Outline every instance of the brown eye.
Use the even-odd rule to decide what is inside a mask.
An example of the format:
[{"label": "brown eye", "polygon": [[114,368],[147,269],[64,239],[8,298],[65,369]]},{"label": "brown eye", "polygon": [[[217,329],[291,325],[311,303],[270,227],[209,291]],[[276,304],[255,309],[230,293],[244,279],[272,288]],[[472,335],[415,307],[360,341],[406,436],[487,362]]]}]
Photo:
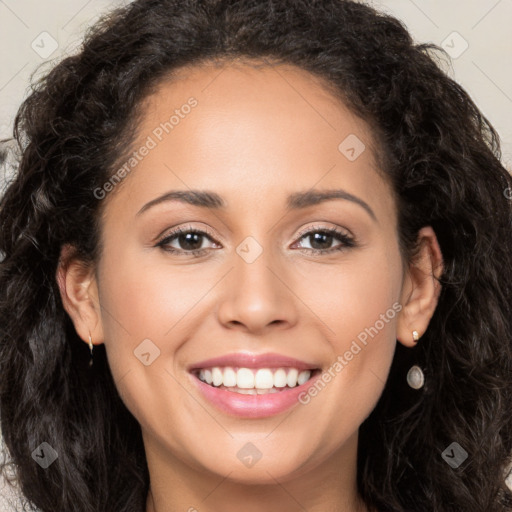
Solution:
[{"label": "brown eye", "polygon": [[196,250],[201,248],[203,240],[203,235],[193,232],[184,234],[180,234],[174,237],[177,241],[180,249],[189,250]]},{"label": "brown eye", "polygon": [[[315,228],[302,234],[299,240],[305,240],[309,243],[309,247],[304,247],[303,244],[300,248],[309,252],[324,253],[347,249],[356,245],[354,238],[346,233],[335,229]],[[332,245],[337,239],[340,243],[336,245]]]},{"label": "brown eye", "polygon": [[329,249],[331,245],[334,238],[333,236],[325,232],[317,232],[306,237],[309,239],[311,247],[314,249]]},{"label": "brown eye", "polygon": [[209,248],[203,246],[205,240],[209,240],[214,244],[216,244],[209,234],[203,231],[191,228],[178,228],[163,238],[163,239],[156,245],[166,251],[178,254],[199,256],[207,252]]}]

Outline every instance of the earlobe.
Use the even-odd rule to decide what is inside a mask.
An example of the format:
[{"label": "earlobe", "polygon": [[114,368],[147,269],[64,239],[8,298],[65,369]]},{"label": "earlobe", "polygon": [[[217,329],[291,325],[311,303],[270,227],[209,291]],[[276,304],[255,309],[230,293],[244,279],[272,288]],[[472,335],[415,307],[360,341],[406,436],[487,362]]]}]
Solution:
[{"label": "earlobe", "polygon": [[402,288],[401,303],[403,307],[397,321],[397,338],[403,345],[411,347],[415,346],[417,342],[425,332],[437,306],[441,288],[440,279],[443,269],[442,255],[436,235],[432,227],[428,226],[421,229],[418,233],[419,250],[415,259],[411,262]]},{"label": "earlobe", "polygon": [[96,278],[92,267],[81,260],[77,257],[73,246],[66,244],[61,250],[56,276],[61,298],[64,308],[73,322],[76,332],[84,342],[89,343],[90,335],[96,344],[103,339],[103,335]]}]

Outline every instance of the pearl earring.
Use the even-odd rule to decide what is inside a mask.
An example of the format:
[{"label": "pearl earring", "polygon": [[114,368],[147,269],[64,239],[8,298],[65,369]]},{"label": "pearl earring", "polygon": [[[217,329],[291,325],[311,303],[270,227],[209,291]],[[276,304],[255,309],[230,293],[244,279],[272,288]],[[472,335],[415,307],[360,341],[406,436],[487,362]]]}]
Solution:
[{"label": "pearl earring", "polygon": [[423,372],[419,366],[415,365],[408,370],[407,376],[407,382],[410,387],[414,389],[419,389],[423,387],[424,383],[424,376]]}]

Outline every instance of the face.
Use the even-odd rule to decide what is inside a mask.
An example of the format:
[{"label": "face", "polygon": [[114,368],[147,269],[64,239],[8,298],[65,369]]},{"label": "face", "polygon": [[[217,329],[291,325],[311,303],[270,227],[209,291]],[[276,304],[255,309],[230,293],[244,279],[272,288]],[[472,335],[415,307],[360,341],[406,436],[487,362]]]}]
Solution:
[{"label": "face", "polygon": [[[224,475],[241,482],[285,481],[331,460],[355,456],[358,428],[374,407],[384,387],[396,344],[404,280],[398,241],[396,209],[391,189],[378,172],[370,129],[306,71],[286,66],[256,68],[240,65],[183,69],[177,79],[164,83],[147,102],[133,161],[127,161],[123,182],[106,195],[101,234],[104,247],[97,270],[98,299],[102,306],[94,333],[105,343],[109,364],[123,401],[141,425],[148,458],[175,460],[195,470]],[[259,454],[262,458],[252,467],[242,461]]]}]

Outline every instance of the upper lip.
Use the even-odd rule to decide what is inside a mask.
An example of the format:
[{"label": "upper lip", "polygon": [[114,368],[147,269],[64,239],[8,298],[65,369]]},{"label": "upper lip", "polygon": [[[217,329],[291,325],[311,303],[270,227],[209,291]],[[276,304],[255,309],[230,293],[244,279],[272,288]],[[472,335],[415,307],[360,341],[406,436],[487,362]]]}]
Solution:
[{"label": "upper lip", "polygon": [[245,352],[237,352],[205,360],[189,365],[188,371],[198,370],[202,368],[223,367],[263,368],[273,368],[288,367],[295,368],[299,370],[309,370],[318,369],[318,365],[276,353],[269,353],[257,354]]}]

